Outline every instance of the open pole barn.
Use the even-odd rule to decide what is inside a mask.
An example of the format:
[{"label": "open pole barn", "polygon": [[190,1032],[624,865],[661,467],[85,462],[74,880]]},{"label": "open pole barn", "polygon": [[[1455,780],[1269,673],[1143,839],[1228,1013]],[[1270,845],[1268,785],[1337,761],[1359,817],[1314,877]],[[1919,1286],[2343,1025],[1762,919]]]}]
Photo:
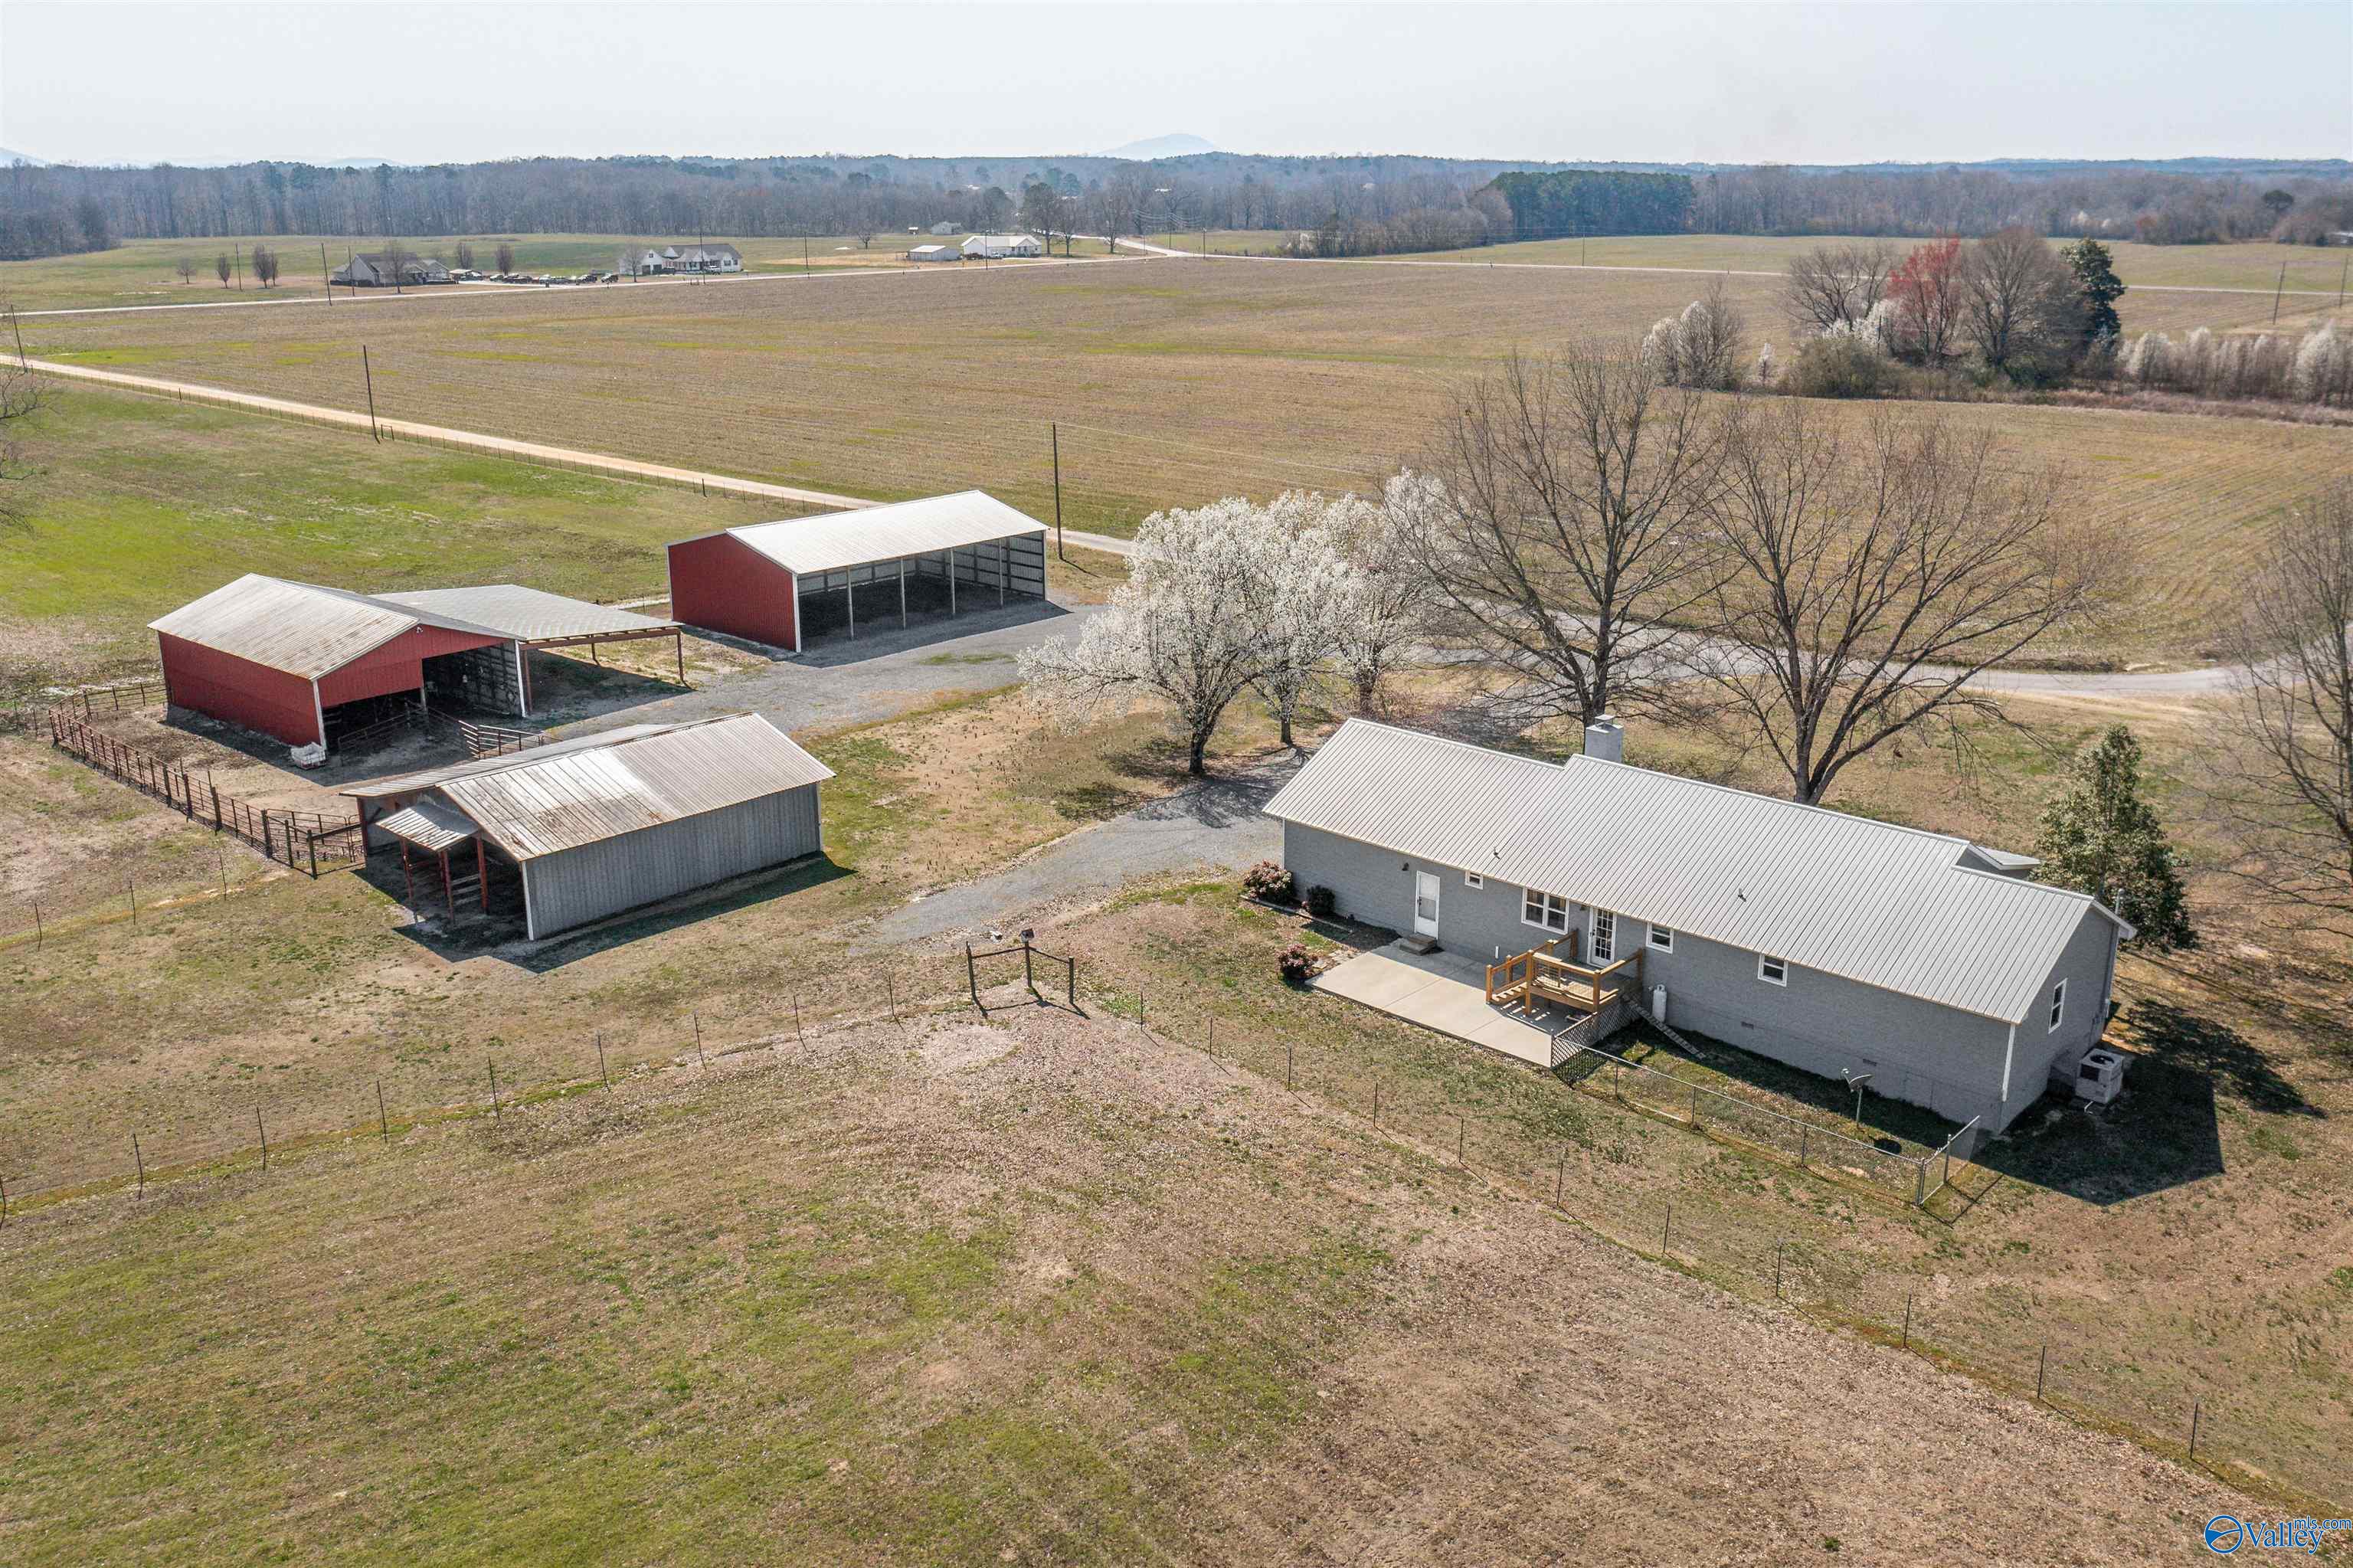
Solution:
[{"label": "open pole barn", "polygon": [[679,724],[631,726],[514,754],[406,774],[349,788],[371,850],[398,850],[407,902],[413,908],[441,903],[452,916],[468,902],[488,911],[501,897],[519,898],[527,937],[535,939],[751,872],[818,853],[822,846],[818,786],[833,773],[757,714]]},{"label": "open pole barn", "polygon": [[670,545],[670,612],[682,623],[802,653],[812,643],[837,634],[853,638],[878,622],[901,626],[1046,595],[1046,524],[977,490],[866,509],[740,526]]},{"label": "open pole barn", "polygon": [[456,708],[525,718],[533,713],[529,652],[585,646],[669,636],[679,649],[679,682],[685,683],[678,624],[510,585],[375,596],[248,574],[150,623],[156,634],[168,704],[301,747],[326,746],[411,704],[420,712]]}]

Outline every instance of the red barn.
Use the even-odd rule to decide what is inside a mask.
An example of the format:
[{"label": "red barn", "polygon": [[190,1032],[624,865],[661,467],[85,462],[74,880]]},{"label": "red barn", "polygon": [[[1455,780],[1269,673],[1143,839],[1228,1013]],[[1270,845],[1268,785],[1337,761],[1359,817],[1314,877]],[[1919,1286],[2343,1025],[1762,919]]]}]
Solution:
[{"label": "red barn", "polygon": [[157,634],[168,703],[300,746],[326,743],[355,720],[365,723],[371,700],[414,694],[422,704],[457,661],[505,662],[515,657],[511,639],[497,630],[353,593],[249,574],[150,623]]},{"label": "red barn", "polygon": [[670,545],[670,613],[679,622],[801,652],[808,641],[839,630],[855,638],[860,620],[896,619],[904,627],[917,611],[927,618],[1045,595],[1045,524],[977,490],[900,503],[741,526]]}]

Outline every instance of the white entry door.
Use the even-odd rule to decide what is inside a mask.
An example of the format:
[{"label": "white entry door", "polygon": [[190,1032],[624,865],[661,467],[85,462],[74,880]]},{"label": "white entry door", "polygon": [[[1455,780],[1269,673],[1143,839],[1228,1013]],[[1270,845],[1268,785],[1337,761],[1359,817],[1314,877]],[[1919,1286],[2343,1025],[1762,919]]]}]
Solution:
[{"label": "white entry door", "polygon": [[1417,871],[1414,907],[1414,931],[1419,935],[1435,936],[1438,931],[1440,879],[1436,874]]}]

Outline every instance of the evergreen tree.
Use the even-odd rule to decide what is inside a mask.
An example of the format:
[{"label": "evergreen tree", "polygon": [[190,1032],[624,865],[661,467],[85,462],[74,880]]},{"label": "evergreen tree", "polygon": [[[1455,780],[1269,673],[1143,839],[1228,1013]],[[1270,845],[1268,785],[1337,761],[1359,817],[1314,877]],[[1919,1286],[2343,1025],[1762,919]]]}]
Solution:
[{"label": "evergreen tree", "polygon": [[2115,273],[2110,250],[2099,242],[2087,238],[2062,249],[2062,255],[2075,277],[2084,302],[2083,338],[2087,344],[2105,336],[2113,339],[2120,333],[2120,319],[2113,304],[2127,288]]},{"label": "evergreen tree", "polygon": [[2082,759],[2073,786],[2044,812],[2038,848],[2042,880],[2089,894],[2138,928],[2134,945],[2167,948],[2196,947],[2198,940],[2186,910],[2184,890],[2166,833],[2141,792],[2141,747],[2128,729],[2121,725],[2111,727],[2094,748]]}]

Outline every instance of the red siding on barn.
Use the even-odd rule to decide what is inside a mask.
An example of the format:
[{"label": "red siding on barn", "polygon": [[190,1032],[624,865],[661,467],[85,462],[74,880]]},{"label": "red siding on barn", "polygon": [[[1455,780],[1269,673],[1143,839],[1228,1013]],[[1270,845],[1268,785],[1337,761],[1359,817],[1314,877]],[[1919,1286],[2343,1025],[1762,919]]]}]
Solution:
[{"label": "red siding on barn", "polygon": [[311,681],[166,634],[159,633],[161,659],[168,703],[276,737],[290,745],[311,745],[320,739]]},{"label": "red siding on barn", "polygon": [[368,697],[416,691],[423,684],[423,659],[478,648],[501,645],[504,640],[420,625],[319,678],[320,700],[325,707]]},{"label": "red siding on barn", "polygon": [[668,546],[671,618],[689,625],[716,630],[787,649],[794,647],[797,634],[797,586],[789,571],[725,533]]}]

